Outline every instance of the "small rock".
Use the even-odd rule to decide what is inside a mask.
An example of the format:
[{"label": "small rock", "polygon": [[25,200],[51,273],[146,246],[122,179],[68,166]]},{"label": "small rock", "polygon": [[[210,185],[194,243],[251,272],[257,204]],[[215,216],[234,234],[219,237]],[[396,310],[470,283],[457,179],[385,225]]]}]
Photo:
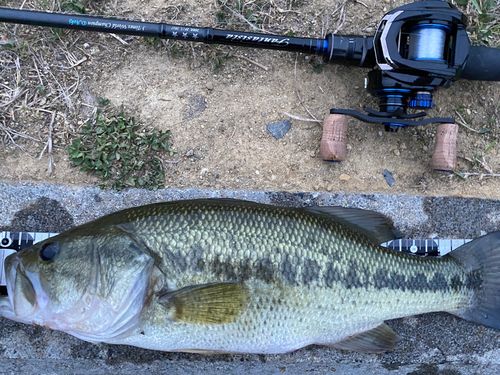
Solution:
[{"label": "small rock", "polygon": [[393,186],[395,182],[395,180],[391,173],[386,169],[382,172],[382,173],[385,179],[389,186]]},{"label": "small rock", "polygon": [[[201,114],[206,108],[206,104],[205,100],[202,95],[196,94],[190,94],[188,97],[188,102],[183,111],[183,119],[189,119],[194,118]],[[185,91],[178,94],[181,99],[185,97],[187,92]]]},{"label": "small rock", "polygon": [[384,134],[382,133],[384,132],[380,131],[378,132],[379,136],[382,136]]},{"label": "small rock", "polygon": [[334,185],[333,184],[329,184],[327,187],[327,191],[330,192],[334,189]]},{"label": "small rock", "polygon": [[342,181],[348,181],[352,178],[347,174],[344,174],[344,173],[340,175],[339,178]]},{"label": "small rock", "polygon": [[316,157],[316,153],[317,155],[316,151],[312,151],[310,154],[311,159],[312,158]]},{"label": "small rock", "polygon": [[291,126],[291,124],[289,120],[284,120],[286,121],[282,121],[273,123],[267,125],[267,130],[277,139],[281,139],[289,130]]},{"label": "small rock", "polygon": [[394,153],[396,156],[400,156],[400,152],[397,148],[395,151],[394,149]]},{"label": "small rock", "polygon": [[401,143],[400,148],[402,150],[406,150],[407,148],[406,144],[405,143]]},{"label": "small rock", "polygon": [[209,169],[208,171],[208,168],[202,168],[200,172],[201,175],[208,173]]},{"label": "small rock", "polygon": [[424,145],[422,148],[425,152],[426,151],[428,150],[428,147]]},{"label": "small rock", "polygon": [[212,90],[214,89],[214,85],[213,82],[209,81],[208,83],[207,81],[206,88],[211,91]]},{"label": "small rock", "polygon": [[194,156],[194,149],[193,151],[192,149],[188,151],[185,155],[186,157],[190,157]]},{"label": "small rock", "polygon": [[167,101],[169,100],[167,95],[164,93],[162,92],[157,95],[157,100],[162,101]]}]

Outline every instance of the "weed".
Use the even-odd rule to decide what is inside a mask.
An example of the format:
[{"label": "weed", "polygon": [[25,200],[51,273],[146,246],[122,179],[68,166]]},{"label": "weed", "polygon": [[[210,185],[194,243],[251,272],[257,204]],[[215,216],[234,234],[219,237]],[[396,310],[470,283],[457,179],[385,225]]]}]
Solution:
[{"label": "weed", "polygon": [[494,46],[500,44],[500,10],[495,0],[470,0],[471,5],[470,7],[469,0],[457,0],[458,4],[472,9],[468,13],[469,23],[468,30],[472,44],[477,45],[487,45]]},{"label": "weed", "polygon": [[180,49],[179,48],[177,44],[173,44],[169,51],[168,50],[169,55],[176,57],[180,57],[184,54],[182,50]]},{"label": "weed", "polygon": [[30,55],[30,50],[29,52],[30,45],[28,41],[19,37],[10,43],[6,43],[1,46],[4,48],[13,51],[21,57],[26,57]]},{"label": "weed", "polygon": [[73,11],[77,13],[81,13],[81,14],[85,13],[85,5],[80,2],[73,0],[69,0],[67,1],[62,1],[61,6],[62,10],[67,11]]},{"label": "weed", "polygon": [[454,169],[453,173],[462,179],[466,181],[468,180],[466,176],[461,172],[459,171],[455,171]]},{"label": "weed", "polygon": [[50,39],[51,41],[55,41],[60,38],[63,34],[63,30],[61,28],[57,28],[53,27],[51,29],[53,33],[53,34]]},{"label": "weed", "polygon": [[319,60],[311,59],[310,63],[313,69],[313,70],[316,74],[320,74],[323,70],[324,66],[324,63],[320,62],[317,61]]},{"label": "weed", "polygon": [[221,12],[217,12],[219,13],[216,13],[216,18],[218,23],[225,24],[227,23],[226,17],[225,13]]},{"label": "weed", "polygon": [[[140,132],[140,127],[133,118],[125,115],[123,111],[118,114],[98,113],[97,117],[92,123],[88,123],[84,126],[76,139],[67,148],[70,158],[75,165],[80,166],[80,170],[89,172],[101,178],[104,182],[100,187],[118,190],[128,187],[146,188],[152,190],[164,187],[164,173],[162,164],[158,157],[163,152],[169,151],[171,156],[174,152],[168,145],[169,131],[162,131],[146,134]],[[101,104],[107,105],[109,101],[99,98]]]},{"label": "weed", "polygon": [[153,46],[153,47],[157,48],[161,47],[162,43],[162,39],[161,39],[154,37],[144,37],[144,39],[148,45],[149,44]]},{"label": "weed", "polygon": [[[226,0],[224,1],[218,0],[217,3],[220,9],[216,14],[216,18],[218,22],[226,25],[226,28],[231,28],[235,25],[244,24],[249,25],[253,31],[260,30],[257,26],[265,23],[269,16],[272,6],[272,2],[267,2],[263,3],[258,1],[254,1],[250,2],[241,0]],[[237,28],[241,29],[241,25]]]},{"label": "weed", "polygon": [[[477,129],[472,128],[471,124],[472,122],[472,115],[468,109],[464,106],[460,106],[459,108],[455,110],[455,111],[459,118],[455,121],[460,125],[461,125],[471,131],[480,134],[489,133],[492,129],[492,128],[488,126],[486,126],[477,130]],[[489,126],[490,125],[492,124],[492,120],[494,121],[494,119],[493,119],[488,122]]]}]

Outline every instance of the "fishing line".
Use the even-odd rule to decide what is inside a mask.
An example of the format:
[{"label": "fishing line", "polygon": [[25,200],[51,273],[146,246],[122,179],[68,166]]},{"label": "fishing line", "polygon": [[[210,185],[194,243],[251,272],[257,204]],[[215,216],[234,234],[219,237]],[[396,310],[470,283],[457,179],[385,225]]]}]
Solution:
[{"label": "fishing line", "polygon": [[413,60],[433,60],[444,61],[444,52],[447,35],[451,30],[448,26],[437,24],[420,24],[410,28],[409,49],[408,59]]}]

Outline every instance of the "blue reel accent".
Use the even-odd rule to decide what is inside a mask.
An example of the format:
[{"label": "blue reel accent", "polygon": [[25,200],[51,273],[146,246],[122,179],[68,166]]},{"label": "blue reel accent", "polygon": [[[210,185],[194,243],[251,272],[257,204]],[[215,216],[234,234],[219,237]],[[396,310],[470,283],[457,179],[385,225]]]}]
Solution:
[{"label": "blue reel accent", "polygon": [[409,103],[409,107],[412,108],[419,108],[424,109],[433,108],[433,105],[432,94],[428,93],[417,93],[415,96],[410,99]]}]

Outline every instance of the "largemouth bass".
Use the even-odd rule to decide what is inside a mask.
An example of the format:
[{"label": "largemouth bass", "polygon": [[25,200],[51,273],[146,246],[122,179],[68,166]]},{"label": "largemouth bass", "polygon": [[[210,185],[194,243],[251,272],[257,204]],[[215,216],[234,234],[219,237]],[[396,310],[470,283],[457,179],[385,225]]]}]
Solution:
[{"label": "largemouth bass", "polygon": [[400,338],[383,321],[428,312],[443,311],[495,328],[500,328],[500,277],[500,232],[481,237],[440,258],[423,258],[386,249],[377,245],[395,237],[390,220],[375,212],[335,207],[285,208],[233,200],[197,200],[162,203],[129,209],[109,215],[46,240],[7,258],[5,262],[8,296],[0,298],[0,315],[6,318],[66,332],[86,341],[132,345],[154,350],[211,353],[284,353],[312,344],[329,345],[342,349],[373,353],[393,350]]}]

